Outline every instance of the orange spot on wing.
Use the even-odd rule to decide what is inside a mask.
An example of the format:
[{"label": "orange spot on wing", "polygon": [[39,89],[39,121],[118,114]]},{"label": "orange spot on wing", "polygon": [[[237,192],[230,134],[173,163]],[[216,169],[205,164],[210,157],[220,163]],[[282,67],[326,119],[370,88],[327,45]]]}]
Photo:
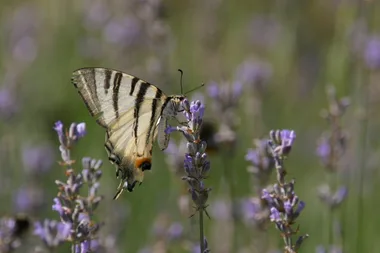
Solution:
[{"label": "orange spot on wing", "polygon": [[151,158],[138,158],[140,159],[136,159],[135,162],[135,168],[140,168],[143,163],[146,162],[150,163],[151,165]]}]

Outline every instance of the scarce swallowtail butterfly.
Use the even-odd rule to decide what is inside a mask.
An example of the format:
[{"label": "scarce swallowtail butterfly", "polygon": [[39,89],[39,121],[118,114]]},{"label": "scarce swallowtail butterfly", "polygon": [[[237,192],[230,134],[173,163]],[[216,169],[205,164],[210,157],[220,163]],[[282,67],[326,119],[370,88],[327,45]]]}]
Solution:
[{"label": "scarce swallowtail butterfly", "polygon": [[181,101],[186,97],[178,95],[167,96],[157,87],[143,80],[131,75],[115,70],[103,68],[83,68],[73,72],[72,77],[72,82],[77,89],[92,116],[96,118],[97,123],[106,129],[105,146],[109,159],[116,167],[116,176],[121,179],[114,199],[118,199],[125,187],[130,193],[134,188],[137,183],[142,183],[145,170],[150,170],[152,162],[152,154],[153,142],[157,138],[160,149],[163,150],[168,146],[169,139],[169,135],[165,133],[169,119],[175,117],[181,106]]}]

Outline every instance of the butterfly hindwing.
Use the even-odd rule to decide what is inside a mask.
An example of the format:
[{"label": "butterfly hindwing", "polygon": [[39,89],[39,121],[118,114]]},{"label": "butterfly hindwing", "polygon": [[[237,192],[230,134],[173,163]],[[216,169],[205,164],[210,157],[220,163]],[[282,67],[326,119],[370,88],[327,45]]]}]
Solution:
[{"label": "butterfly hindwing", "polygon": [[168,126],[168,122],[167,118],[163,117],[160,117],[157,124],[157,140],[159,147],[161,150],[165,150],[167,147],[170,139],[170,135],[165,132],[165,131]]}]

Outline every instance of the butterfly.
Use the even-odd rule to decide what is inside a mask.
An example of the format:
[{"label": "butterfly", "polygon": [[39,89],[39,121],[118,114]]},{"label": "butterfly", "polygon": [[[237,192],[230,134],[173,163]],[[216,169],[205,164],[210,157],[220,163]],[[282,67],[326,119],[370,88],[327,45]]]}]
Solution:
[{"label": "butterfly", "polygon": [[168,120],[176,117],[177,113],[181,110],[181,103],[186,97],[182,95],[177,95],[167,96],[157,87],[137,77],[116,70],[104,68],[82,68],[73,72],[72,77],[72,82],[77,89],[92,116],[96,118],[96,122],[106,130],[105,146],[109,159],[116,167],[116,177],[121,179],[114,199],[117,199],[126,188],[131,193],[137,183],[142,183],[145,170],[150,170],[152,165],[152,151],[154,139],[157,139],[160,149],[163,150],[167,148],[169,140],[169,135],[164,131],[168,126]]}]

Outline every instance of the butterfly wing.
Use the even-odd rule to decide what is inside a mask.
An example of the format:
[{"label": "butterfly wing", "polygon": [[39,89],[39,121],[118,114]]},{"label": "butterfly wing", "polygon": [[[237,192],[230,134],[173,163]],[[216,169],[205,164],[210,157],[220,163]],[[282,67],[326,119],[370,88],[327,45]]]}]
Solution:
[{"label": "butterfly wing", "polygon": [[98,124],[106,129],[106,141],[105,145],[110,161],[116,165],[117,169],[117,176],[121,178],[121,182],[118,188],[115,198],[119,196],[124,188],[125,181],[127,184],[127,188],[130,192],[138,181],[142,183],[144,170],[150,169],[151,163],[153,140],[157,133],[157,122],[162,112],[163,105],[167,100],[167,96],[159,89],[153,85],[136,77],[124,73],[120,71],[103,68],[86,68],[77,70],[73,73],[72,80],[79,93],[91,114],[97,119]]}]

